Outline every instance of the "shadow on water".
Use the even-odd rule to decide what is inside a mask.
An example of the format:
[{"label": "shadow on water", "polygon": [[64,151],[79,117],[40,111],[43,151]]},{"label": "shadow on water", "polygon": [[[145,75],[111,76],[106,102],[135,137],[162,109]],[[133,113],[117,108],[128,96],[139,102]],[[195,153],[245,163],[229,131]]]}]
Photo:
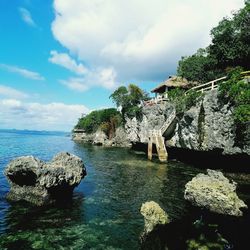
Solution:
[{"label": "shadow on water", "polygon": [[31,230],[36,229],[59,228],[65,226],[72,223],[76,223],[84,218],[82,206],[83,201],[84,197],[81,193],[75,193],[72,199],[63,200],[51,205],[39,207],[34,206],[26,202],[17,202],[11,203],[11,205],[6,213],[5,218],[8,225],[8,229],[7,232],[9,233],[21,230]]},{"label": "shadow on water", "polygon": [[189,213],[180,219],[175,220],[166,226],[159,226],[152,232],[148,236],[144,238],[140,249],[149,250],[162,250],[166,249],[171,250],[182,250],[188,249],[193,250],[201,249],[208,250],[212,249],[217,250],[221,250],[232,249],[237,250],[248,249],[249,241],[249,227],[250,217],[249,212],[246,212],[243,217],[238,218],[211,213],[205,209],[189,207]]}]

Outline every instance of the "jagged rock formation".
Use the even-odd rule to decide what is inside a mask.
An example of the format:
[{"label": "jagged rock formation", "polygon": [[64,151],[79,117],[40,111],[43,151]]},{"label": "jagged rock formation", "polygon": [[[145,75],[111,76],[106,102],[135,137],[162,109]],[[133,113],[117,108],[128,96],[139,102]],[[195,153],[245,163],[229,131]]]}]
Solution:
[{"label": "jagged rock formation", "polygon": [[101,146],[105,144],[105,143],[108,139],[107,135],[103,132],[103,131],[99,130],[94,134],[93,140],[93,144],[95,145],[99,145]]},{"label": "jagged rock formation", "polygon": [[27,156],[16,158],[9,163],[5,170],[5,174],[10,184],[10,190],[6,198],[11,201],[15,201],[24,200],[39,206],[49,203],[55,200],[70,197],[75,187],[79,184],[81,180],[86,174],[86,170],[82,161],[80,158],[72,154],[63,152],[56,155],[50,162],[46,163],[32,156]]},{"label": "jagged rock formation", "polygon": [[[250,123],[246,125],[246,130],[243,134],[241,129],[238,129],[232,117],[233,107],[228,104],[222,103],[219,101],[217,89],[206,93],[202,100],[181,115],[178,115],[174,122],[167,130],[164,135],[167,147],[207,152],[210,151],[216,151],[223,155],[234,155],[241,154],[250,155]],[[167,102],[144,106],[142,110],[142,119],[138,121],[135,117],[131,119],[127,118],[124,127],[117,130],[115,138],[111,140],[105,139],[99,132],[89,135],[76,135],[75,140],[80,139],[81,141],[95,143],[106,146],[125,146],[129,147],[132,143],[140,143],[147,144],[149,139],[149,130],[159,130],[171,115],[175,109],[173,103]]]},{"label": "jagged rock formation", "polygon": [[219,171],[211,170],[207,169],[207,175],[203,174],[199,174],[186,184],[184,198],[192,203],[193,205],[206,208],[213,212],[221,214],[237,216],[242,216],[242,212],[240,209],[248,207],[243,201],[239,199],[236,193],[236,182],[231,182]]},{"label": "jagged rock formation", "polygon": [[138,142],[144,143],[148,143],[149,130],[157,129],[156,130],[160,129],[167,119],[171,114],[174,110],[174,105],[170,103],[163,103],[161,104],[157,104],[149,106],[144,106],[142,111],[143,115],[141,121],[139,121],[135,118],[131,119],[126,119],[125,129],[128,137],[130,141],[135,143]]},{"label": "jagged rock formation", "polygon": [[[233,108],[228,104],[224,104],[220,103],[217,89],[206,93],[204,99],[185,112],[182,116],[178,116],[176,126],[171,128],[165,135],[167,147],[186,149],[201,151],[211,151],[215,150],[221,152],[221,154],[241,154],[241,153],[250,155],[250,124],[247,125],[247,131],[245,132],[245,136],[240,135],[232,116]],[[136,118],[128,119],[125,125],[126,132],[130,141],[136,143],[148,143],[148,131],[154,129],[159,129],[164,123],[173,111],[174,107],[171,103],[166,103],[164,104],[157,104],[150,106],[144,106],[142,111],[143,115],[142,121],[138,121]]]},{"label": "jagged rock formation", "polygon": [[144,203],[143,203],[140,210],[141,213],[144,217],[144,234],[148,234],[154,230],[158,225],[164,225],[168,223],[169,223],[168,215],[166,213],[156,202],[152,201]]},{"label": "jagged rock formation", "polygon": [[102,131],[99,130],[94,133],[90,134],[82,133],[75,133],[72,135],[72,139],[75,141],[81,141],[79,142],[89,143],[100,146],[113,147],[111,146],[118,147],[131,147],[131,141],[130,141],[124,128],[122,127],[118,127],[115,132],[115,136],[111,139],[108,139],[107,135]]}]

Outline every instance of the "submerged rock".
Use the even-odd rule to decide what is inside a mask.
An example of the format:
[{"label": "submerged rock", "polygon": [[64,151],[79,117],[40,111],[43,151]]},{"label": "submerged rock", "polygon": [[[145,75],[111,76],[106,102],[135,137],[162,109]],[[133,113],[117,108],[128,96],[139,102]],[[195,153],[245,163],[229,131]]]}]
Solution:
[{"label": "submerged rock", "polygon": [[79,184],[81,180],[86,174],[86,170],[82,161],[80,158],[72,154],[63,152],[56,155],[51,162],[46,163],[32,156],[27,156],[16,158],[9,163],[5,170],[5,174],[10,184],[10,190],[6,198],[11,201],[17,201],[24,200],[37,205],[43,205],[58,199],[66,198],[71,196],[74,188]]},{"label": "submerged rock", "polygon": [[193,205],[206,208],[213,212],[221,214],[237,216],[242,216],[242,212],[240,209],[248,207],[242,200],[240,200],[236,193],[236,182],[231,182],[221,173],[223,172],[207,169],[207,175],[203,174],[199,174],[186,184],[184,198],[192,203]]},{"label": "submerged rock", "polygon": [[164,225],[168,223],[169,223],[168,215],[166,213],[156,202],[152,201],[144,203],[143,203],[140,210],[141,213],[144,217],[144,224],[145,222],[144,229],[144,234],[147,234],[151,232],[159,225]]}]

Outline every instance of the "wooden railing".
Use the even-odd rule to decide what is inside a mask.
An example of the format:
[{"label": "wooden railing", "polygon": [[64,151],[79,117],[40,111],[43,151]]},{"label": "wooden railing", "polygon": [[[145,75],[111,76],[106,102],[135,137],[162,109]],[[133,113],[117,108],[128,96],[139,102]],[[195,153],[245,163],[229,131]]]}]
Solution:
[{"label": "wooden railing", "polygon": [[217,88],[219,83],[227,78],[226,76],[219,78],[201,85],[190,88],[187,92],[186,90],[186,94],[191,91],[194,90],[200,92],[209,91]]}]

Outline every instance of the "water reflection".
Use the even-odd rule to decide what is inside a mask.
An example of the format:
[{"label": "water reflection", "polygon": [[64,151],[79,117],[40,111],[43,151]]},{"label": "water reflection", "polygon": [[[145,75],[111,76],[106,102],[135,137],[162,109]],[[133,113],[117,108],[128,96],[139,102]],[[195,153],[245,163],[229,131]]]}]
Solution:
[{"label": "water reflection", "polygon": [[74,224],[80,221],[84,222],[83,220],[84,216],[84,212],[82,204],[84,197],[82,193],[75,193],[72,199],[68,199],[67,201],[59,202],[55,204],[42,207],[37,207],[30,204],[26,202],[22,202],[12,203],[8,209],[5,215],[5,220],[8,226],[7,232],[13,232],[21,230],[23,231],[36,229],[59,228],[66,226],[73,223]]}]

